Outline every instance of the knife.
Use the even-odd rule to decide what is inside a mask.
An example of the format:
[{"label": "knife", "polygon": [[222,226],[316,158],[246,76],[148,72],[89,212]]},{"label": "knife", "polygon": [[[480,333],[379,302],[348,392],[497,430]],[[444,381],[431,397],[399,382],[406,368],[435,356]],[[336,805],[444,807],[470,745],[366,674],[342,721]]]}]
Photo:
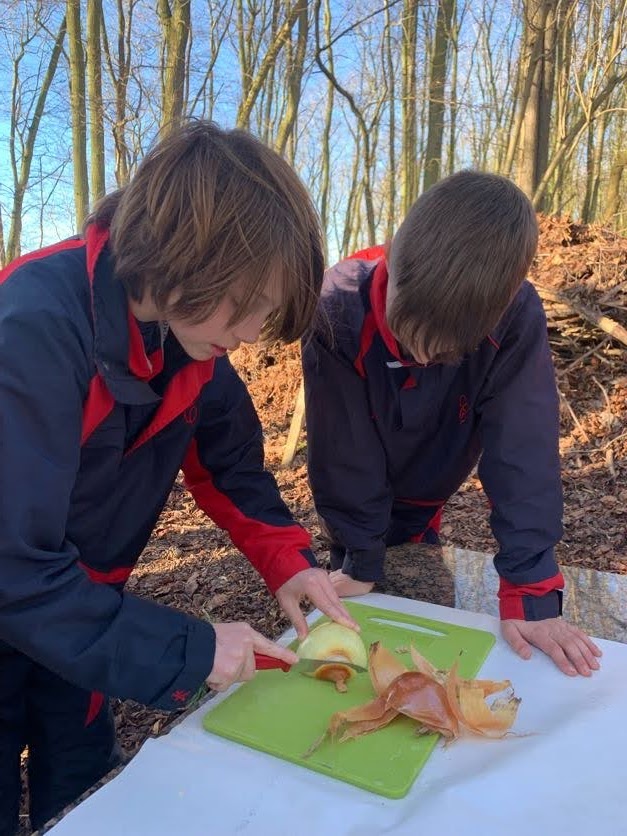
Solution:
[{"label": "knife", "polygon": [[292,670],[307,674],[311,674],[321,666],[337,662],[352,669],[357,673],[363,673],[367,671],[367,668],[341,660],[331,660],[301,659],[293,665],[271,656],[254,652],[255,664],[257,670],[280,669],[286,672]]}]

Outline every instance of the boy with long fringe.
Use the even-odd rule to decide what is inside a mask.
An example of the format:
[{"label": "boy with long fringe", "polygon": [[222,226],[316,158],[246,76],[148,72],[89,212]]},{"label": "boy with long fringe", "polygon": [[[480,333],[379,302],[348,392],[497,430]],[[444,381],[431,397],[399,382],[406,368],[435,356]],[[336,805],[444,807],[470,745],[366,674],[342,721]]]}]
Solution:
[{"label": "boy with long fringe", "polygon": [[255,675],[255,650],[293,664],[297,657],[241,622],[212,624],[125,592],[124,585],[149,537],[180,469],[198,505],[221,527],[258,570],[301,636],[308,630],[299,603],[304,596],[334,619],[355,626],[310,550],[310,536],[294,522],[264,464],[261,428],[249,396],[226,356],[242,342],[253,343],[262,335],[291,342],[302,335],[314,314],[324,270],[319,222],[307,193],[291,168],[276,154],[242,131],[224,131],[207,122],[194,122],[174,131],[146,156],[129,184],[104,199],[89,219],[84,234],[17,259],[0,274],[0,834],[15,833],[20,797],[20,754],[27,744],[31,824],[37,829],[115,765],[119,758],[107,696],[112,695],[163,709],[181,709],[204,682],[217,691]]}]

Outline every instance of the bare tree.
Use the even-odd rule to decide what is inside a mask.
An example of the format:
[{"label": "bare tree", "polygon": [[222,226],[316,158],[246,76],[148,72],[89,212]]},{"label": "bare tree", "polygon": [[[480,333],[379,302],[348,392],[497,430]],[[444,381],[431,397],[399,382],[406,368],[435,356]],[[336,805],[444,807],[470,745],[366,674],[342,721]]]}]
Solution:
[{"label": "bare tree", "polygon": [[[334,110],[334,102],[335,88],[331,81],[327,80],[326,102],[324,126],[322,136],[321,161],[320,212],[322,227],[326,233],[325,242],[326,244],[330,233],[329,202],[329,197],[331,182],[331,151],[330,144]],[[326,60],[330,73],[334,75],[333,53],[331,43],[331,15],[330,0],[325,0],[324,15],[324,24],[325,42],[329,44],[326,56]]]},{"label": "bare tree", "polygon": [[[101,32],[104,57],[110,81],[113,88],[113,112],[109,117],[113,136],[115,161],[115,179],[118,187],[125,185],[129,180],[132,161],[132,153],[127,136],[128,110],[128,90],[131,74],[133,17],[137,0],[130,0],[126,11],[122,0],[117,0],[117,25],[114,40],[110,38],[105,17]],[[115,52],[111,46],[112,42],[115,46]]]},{"label": "bare tree", "polygon": [[[627,17],[626,4],[622,1],[610,0],[607,3],[603,2],[591,13],[589,22],[590,66],[593,78],[600,78],[620,72],[620,67],[624,52]],[[596,218],[598,210],[598,201],[602,175],[602,163],[606,138],[612,113],[606,106],[593,123],[591,120],[587,127],[586,148],[586,185],[581,214],[583,222],[591,222]]]},{"label": "bare tree", "polygon": [[77,227],[81,226],[89,211],[89,187],[87,157],[87,128],[85,77],[85,65],[82,35],[80,0],[67,0],[67,26],[69,46],[70,88],[70,106],[72,129],[72,155],[74,175],[74,196]]},{"label": "bare tree", "polygon": [[393,43],[392,24],[389,6],[386,6],[385,12],[383,65],[387,83],[389,120],[388,135],[388,162],[387,185],[387,213],[385,227],[385,236],[388,241],[394,235],[396,216],[396,173],[397,161],[396,138],[396,78],[397,68],[395,60],[395,44]]},{"label": "bare tree", "polygon": [[402,71],[401,112],[402,128],[401,151],[401,212],[405,215],[418,193],[417,146],[417,90],[416,67],[418,11],[418,0],[404,0],[402,18],[402,34],[401,53]]},{"label": "bare tree", "polygon": [[[214,71],[221,49],[231,25],[234,8],[233,4],[227,0],[216,3],[208,0],[207,5],[207,17],[208,31],[206,36],[209,48],[208,54],[203,55],[203,72],[202,79],[191,99],[188,110],[190,114],[195,114],[199,105],[201,114],[211,120],[216,99],[216,91],[214,77]],[[194,69],[190,60],[189,65],[190,75]],[[199,29],[202,30],[199,23]]]},{"label": "bare tree", "polygon": [[8,262],[20,255],[23,220],[24,200],[29,181],[35,146],[51,85],[57,69],[66,33],[66,18],[63,17],[53,44],[43,76],[40,80],[34,101],[34,110],[23,131],[20,126],[20,111],[22,104],[19,73],[29,43],[35,36],[35,30],[26,30],[18,44],[13,60],[12,73],[9,153],[13,184],[13,204],[10,215],[10,223],[4,261]]},{"label": "bare tree", "polygon": [[92,199],[96,200],[103,196],[105,192],[104,122],[103,117],[102,82],[101,32],[102,10],[102,0],[87,0],[87,70],[89,105],[90,165],[91,177],[91,191]]},{"label": "bare tree", "polygon": [[535,192],[547,166],[550,119],[553,89],[553,77],[555,62],[555,46],[556,8],[558,0],[525,0],[525,23],[522,55],[524,84],[519,105],[520,120],[517,126],[520,130],[520,139],[518,144],[519,160],[517,171],[517,183],[531,197]]},{"label": "bare tree", "polygon": [[187,45],[191,32],[191,0],[158,0],[158,12],[162,28],[163,44],[162,93],[161,131],[166,132],[180,123],[185,109],[185,88],[187,76]]},{"label": "bare tree", "polygon": [[442,162],[442,153],[444,125],[445,101],[444,97],[447,71],[447,55],[449,50],[455,5],[455,0],[439,0],[437,7],[436,28],[430,69],[427,137],[423,178],[423,189],[426,190],[440,178]]},{"label": "bare tree", "polygon": [[[237,114],[237,124],[241,127],[248,127],[253,108],[270,72],[276,61],[279,54],[291,36],[292,30],[302,13],[302,4],[301,0],[285,5],[285,17],[268,46],[266,52],[258,61],[256,66],[250,61],[250,53],[246,49],[242,54],[246,54],[246,66],[243,75],[243,86],[242,97]],[[240,35],[241,42],[244,43],[243,35]],[[237,0],[240,5],[243,0]],[[243,25],[243,12],[242,14],[242,27]]]},{"label": "bare tree", "polygon": [[[298,11],[297,35],[295,48],[292,49],[287,68],[286,80],[287,92],[287,102],[285,111],[279,127],[275,142],[276,149],[283,154],[290,139],[293,138],[300,100],[305,58],[306,56],[309,26],[309,7],[308,0],[296,0],[295,7]],[[294,162],[295,150],[293,146],[289,157],[291,162]]]},{"label": "bare tree", "polygon": [[621,199],[621,182],[624,172],[627,167],[627,149],[621,148],[617,152],[610,170],[603,220],[607,223],[615,221],[623,207]]}]

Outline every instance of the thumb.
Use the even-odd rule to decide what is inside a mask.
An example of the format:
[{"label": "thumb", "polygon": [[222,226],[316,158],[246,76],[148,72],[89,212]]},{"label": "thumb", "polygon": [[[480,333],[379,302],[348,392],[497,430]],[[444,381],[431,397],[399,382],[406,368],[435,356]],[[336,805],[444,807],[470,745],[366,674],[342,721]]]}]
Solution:
[{"label": "thumb", "polygon": [[502,622],[502,633],[504,637],[513,650],[523,659],[527,659],[531,658],[532,652],[532,648],[522,634],[518,626],[512,623]]}]

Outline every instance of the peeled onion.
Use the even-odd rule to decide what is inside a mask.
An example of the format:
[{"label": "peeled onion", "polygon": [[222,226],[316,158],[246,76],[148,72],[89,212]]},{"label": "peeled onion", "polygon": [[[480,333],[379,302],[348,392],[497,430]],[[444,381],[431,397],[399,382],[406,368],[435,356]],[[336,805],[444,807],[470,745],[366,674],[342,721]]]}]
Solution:
[{"label": "peeled onion", "polygon": [[326,622],[313,628],[296,649],[297,656],[304,659],[323,660],[329,664],[322,665],[310,674],[315,678],[334,682],[338,691],[347,691],[346,682],[356,673],[350,664],[366,668],[368,663],[368,654],[365,646],[359,634],[353,630],[349,628],[334,622]]}]

